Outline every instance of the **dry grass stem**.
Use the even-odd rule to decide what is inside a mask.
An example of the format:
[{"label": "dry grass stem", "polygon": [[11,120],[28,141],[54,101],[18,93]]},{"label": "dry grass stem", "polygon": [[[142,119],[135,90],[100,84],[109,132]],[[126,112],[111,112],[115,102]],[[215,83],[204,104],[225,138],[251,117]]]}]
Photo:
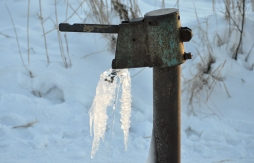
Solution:
[{"label": "dry grass stem", "polygon": [[[59,30],[57,30],[58,41],[60,50],[61,56],[62,57],[65,68],[68,68],[67,60],[65,55],[64,52],[62,40],[61,35]],[[55,10],[56,24],[58,24],[58,20],[57,9],[56,0],[55,1]]]},{"label": "dry grass stem", "polygon": [[[68,53],[69,64],[70,68],[72,66],[71,57],[70,59],[69,49],[67,36],[66,31],[64,35],[66,45],[67,55]],[[69,5],[68,1],[69,0],[67,0],[66,11],[66,17],[67,19],[68,11],[68,3]]]},{"label": "dry grass stem", "polygon": [[162,0],[161,7],[163,10],[165,7],[165,0]]},{"label": "dry grass stem", "polygon": [[42,14],[41,0],[39,0],[40,14],[39,18],[40,18],[42,29],[44,38],[44,42],[46,53],[47,63],[50,63],[50,61],[48,53],[47,42],[45,32],[43,19]]},{"label": "dry grass stem", "polygon": [[41,36],[44,36],[48,34],[53,31],[58,29],[58,28],[55,24],[56,27],[42,34]]},{"label": "dry grass stem", "polygon": [[244,28],[245,16],[245,0],[241,1],[243,2],[242,5],[242,10],[239,8],[241,7],[240,5],[238,9],[241,14],[241,20],[242,18],[241,26],[241,30],[239,31],[240,33],[240,37],[238,45],[234,56],[234,59],[237,60],[238,53],[241,45],[242,43],[243,32]]},{"label": "dry grass stem", "polygon": [[[234,27],[236,27],[239,33],[240,37],[236,48],[232,57],[233,58],[237,61],[238,53],[241,53],[241,48],[244,28],[245,20],[246,5],[245,4],[246,1],[244,0],[239,1],[235,0],[223,0],[223,1],[225,5],[226,13],[225,11],[225,16],[228,21],[228,22],[230,25],[232,20]],[[229,27],[229,34],[231,33],[231,29]]]},{"label": "dry grass stem", "polygon": [[126,5],[125,5],[122,3],[116,0],[112,0],[111,2],[115,11],[119,14],[120,19],[123,20],[129,21],[130,19],[128,15],[128,11]]},{"label": "dry grass stem", "polygon": [[[68,8],[68,5],[72,10],[74,15],[75,13],[80,19],[81,21],[82,19],[78,13],[77,14],[77,10],[74,9],[71,5],[72,4],[69,4],[68,0],[67,0],[67,4],[68,4],[67,8]],[[66,14],[66,21],[68,19],[67,16],[67,11]],[[67,10],[69,9],[65,9]]]},{"label": "dry grass stem", "polygon": [[21,51],[18,37],[15,24],[13,20],[12,16],[9,10],[9,9],[5,3],[5,5],[11,19],[11,23],[12,22],[15,34],[18,47],[21,60],[24,67],[27,71],[32,79],[33,76],[32,73],[27,67],[24,62]]},{"label": "dry grass stem", "polygon": [[245,59],[245,62],[247,62],[248,58],[251,53],[254,46],[254,44],[253,44],[248,53]]},{"label": "dry grass stem", "polygon": [[66,46],[67,53],[69,61],[69,65],[71,68],[72,64],[70,56],[68,43],[67,34],[65,33],[64,35]]},{"label": "dry grass stem", "polygon": [[[221,76],[221,72],[226,62],[222,63],[217,67],[213,70],[212,69],[212,64],[215,63],[215,60],[212,54],[213,54],[213,50],[211,45],[210,44],[209,38],[207,33],[209,24],[207,18],[205,24],[206,29],[203,29],[196,13],[196,17],[198,24],[199,36],[201,39],[202,37],[201,42],[196,43],[199,47],[201,43],[203,48],[204,46],[204,51],[200,52],[198,48],[196,48],[197,54],[200,57],[201,61],[200,63],[196,65],[197,70],[197,74],[193,74],[193,78],[189,80],[183,79],[185,80],[184,82],[189,93],[188,101],[189,99],[188,106],[189,104],[188,114],[192,114],[197,115],[197,113],[202,114],[201,111],[196,111],[198,110],[194,108],[193,104],[197,101],[200,106],[199,109],[203,105],[205,105],[212,113],[220,118],[207,104],[207,103],[213,92],[215,87],[218,85],[220,85],[220,81],[224,82]],[[229,95],[228,91],[225,84],[224,88],[225,88],[228,95]],[[201,53],[205,53],[207,54],[205,55],[201,55]]]},{"label": "dry grass stem", "polygon": [[106,51],[108,50],[103,50],[95,52],[94,52],[86,55],[81,58],[85,58],[92,55],[101,53]]},{"label": "dry grass stem", "polygon": [[138,72],[131,76],[131,78],[133,78],[146,69],[147,68],[142,68],[142,69],[138,71]]},{"label": "dry grass stem", "polygon": [[132,18],[136,18],[140,16],[138,15],[141,15],[141,12],[138,6],[137,0],[129,0],[130,4],[129,8],[131,13]]},{"label": "dry grass stem", "polygon": [[[48,20],[52,20],[50,21],[54,24],[54,28],[49,31],[46,32],[41,35],[42,36],[46,35],[53,31],[57,29],[58,27],[57,28],[58,24],[57,26],[56,24],[51,17],[47,17],[46,19],[43,19],[43,23],[44,23]],[[38,15],[40,19],[40,15],[38,13]]]},{"label": "dry grass stem", "polygon": [[[64,22],[66,22],[75,15],[78,10],[83,4],[86,0],[83,0],[73,13],[67,18],[66,19]],[[55,5],[56,7],[56,4]]]},{"label": "dry grass stem", "polygon": [[47,17],[46,19],[43,19],[43,23],[44,23],[48,20],[52,20],[50,21],[56,26],[55,22],[54,21],[51,17]]},{"label": "dry grass stem", "polygon": [[179,9],[179,1],[181,0],[177,0],[175,6],[177,6],[178,11]]},{"label": "dry grass stem", "polygon": [[[86,13],[88,17],[94,21],[95,22],[101,24],[111,24],[112,17],[110,15],[116,14],[119,16],[120,20],[129,20],[133,18],[135,18],[139,16],[141,12],[140,11],[136,0],[130,0],[126,1],[130,3],[123,4],[120,0],[113,0],[109,1],[107,0],[103,1],[99,0],[95,0],[91,1],[86,1],[87,5],[91,8],[91,12],[93,13]],[[104,37],[107,38],[110,44],[110,50],[114,50],[116,45],[116,38],[114,35],[110,34],[103,34]],[[88,16],[92,14],[94,16]],[[111,6],[111,9],[108,7]]]},{"label": "dry grass stem", "polygon": [[30,47],[29,32],[29,28],[30,14],[30,0],[28,0],[28,7],[27,22],[27,44],[28,48],[27,46],[28,52],[28,64],[30,64]]},{"label": "dry grass stem", "polygon": [[24,125],[16,126],[12,127],[13,129],[20,128],[27,128],[32,126],[39,121],[36,120],[32,122],[30,122]]},{"label": "dry grass stem", "polygon": [[2,35],[8,38],[10,38],[10,36],[0,32],[0,35]]}]

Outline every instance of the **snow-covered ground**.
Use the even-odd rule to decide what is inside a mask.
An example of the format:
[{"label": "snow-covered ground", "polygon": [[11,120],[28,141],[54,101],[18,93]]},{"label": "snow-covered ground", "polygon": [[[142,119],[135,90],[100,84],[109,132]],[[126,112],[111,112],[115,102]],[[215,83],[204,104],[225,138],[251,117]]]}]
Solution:
[{"label": "snow-covered ground", "polygon": [[[28,62],[27,19],[27,1],[7,0],[0,0],[0,7],[0,110],[0,163],[44,163],[49,162],[102,163],[107,162],[114,163],[145,163],[148,156],[152,129],[152,69],[129,69],[132,79],[131,84],[132,103],[131,122],[128,143],[128,150],[125,152],[124,137],[120,120],[120,101],[115,110],[108,108],[108,117],[105,138],[100,144],[99,148],[93,159],[91,159],[91,151],[93,138],[90,134],[89,121],[89,110],[92,105],[100,75],[111,67],[111,62],[115,54],[109,51],[107,41],[101,34],[67,33],[69,57],[66,48],[64,33],[61,33],[64,51],[67,60],[68,68],[64,66],[59,46],[59,42],[56,27],[55,2],[50,0],[42,0],[42,16],[45,20],[44,25],[46,34],[49,64],[47,60],[43,34],[40,19],[39,0],[31,1],[30,8],[29,34],[30,64]],[[254,73],[253,69],[254,59],[254,51],[250,52],[253,42],[254,14],[251,10],[249,1],[247,1],[246,24],[243,40],[244,44],[237,61],[233,59],[231,50],[235,47],[234,43],[238,40],[235,32],[229,33],[227,24],[222,14],[222,1],[217,2],[217,11],[214,15],[211,0],[180,0],[179,6],[182,25],[193,29],[194,36],[191,42],[185,44],[185,52],[192,52],[193,58],[182,65],[182,163],[217,163],[221,162],[250,163],[254,162]],[[85,11],[90,11],[85,2],[74,14],[75,9],[80,5],[81,1],[72,1],[66,11],[66,0],[56,0],[58,23],[65,21],[67,17],[73,15],[67,22],[72,23],[82,23],[86,16]],[[143,15],[147,12],[156,9],[161,6],[161,2],[154,0],[139,0],[138,4]],[[24,62],[31,75],[23,66],[13,26],[6,6],[8,6],[16,28],[21,52]],[[212,48],[213,61],[208,71],[207,67],[209,59],[208,55]],[[165,0],[165,7],[175,7],[175,1]],[[200,25],[195,16],[195,7],[199,18]],[[244,60],[250,51],[248,61]]]}]

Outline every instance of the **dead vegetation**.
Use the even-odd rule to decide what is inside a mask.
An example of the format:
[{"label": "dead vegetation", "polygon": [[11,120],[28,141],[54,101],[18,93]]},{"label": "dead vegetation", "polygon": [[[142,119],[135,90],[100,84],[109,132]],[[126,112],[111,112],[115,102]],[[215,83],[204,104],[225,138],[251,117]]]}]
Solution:
[{"label": "dead vegetation", "polygon": [[[218,54],[215,55],[214,48],[213,50],[214,45],[218,47],[225,45],[226,49],[232,55],[230,55],[233,59],[238,60],[239,58],[239,54],[244,54],[243,49],[245,29],[245,21],[246,13],[248,10],[246,3],[254,5],[254,0],[250,1],[242,0],[223,0],[223,6],[219,6],[216,0],[213,0],[213,9],[215,14],[219,13],[223,13],[226,24],[224,31],[225,32],[215,31],[213,40],[209,35],[209,28],[216,26],[219,24],[211,25],[208,18],[204,18],[201,23],[195,10],[197,22],[196,31],[197,31],[196,36],[200,38],[200,42],[193,41],[196,46],[196,57],[200,57],[200,62],[196,64],[191,71],[193,77],[191,79],[187,79],[183,77],[184,81],[184,90],[188,90],[188,114],[200,115],[201,116],[206,116],[207,112],[205,114],[203,108],[206,107],[212,112],[210,113],[219,116],[219,110],[212,109],[208,106],[208,102],[216,86],[224,90],[228,97],[231,97],[230,92],[227,88],[222,73],[224,67],[227,61],[216,60]],[[243,61],[247,62],[250,55],[253,54],[252,52],[254,45],[253,43]],[[198,110],[198,106],[203,109]],[[216,23],[217,23],[217,18],[215,19]],[[251,69],[253,69],[253,64]]]},{"label": "dead vegetation", "polygon": [[37,120],[30,122],[26,124],[12,127],[13,129],[20,128],[27,128],[32,126],[38,122]]},{"label": "dead vegetation", "polygon": [[[99,24],[113,24],[112,20],[114,16],[119,18],[119,25],[121,20],[128,21],[133,18],[138,18],[141,14],[140,10],[137,3],[137,0],[128,0],[124,2],[120,0],[107,0],[103,1],[99,0],[95,0],[91,1],[86,1],[87,5],[91,7],[92,18],[90,15],[89,19],[90,18],[95,22]],[[112,34],[103,34],[104,37],[106,37],[109,43],[110,50],[115,50],[117,38],[117,36]],[[90,12],[86,14],[91,15]]]},{"label": "dead vegetation", "polygon": [[245,5],[245,0],[240,0],[242,1],[237,0],[233,0],[229,1],[229,0],[226,1],[224,0],[225,8],[226,9],[225,16],[228,21],[229,24],[233,23],[233,26],[237,28],[238,31],[240,36],[235,52],[234,52],[232,57],[236,60],[237,60],[238,55],[239,51],[241,54],[242,50],[242,41],[244,28],[245,18],[245,14],[246,10]]},{"label": "dead vegetation", "polygon": [[[196,31],[199,32],[195,34],[200,38],[200,42],[193,41],[196,46],[196,57],[200,57],[200,61],[193,68],[191,72],[193,74],[191,78],[187,79],[183,77],[183,91],[187,90],[188,107],[187,112],[188,115],[192,114],[197,116],[204,117],[208,115],[205,113],[204,109],[199,109],[205,107],[209,110],[211,114],[215,115],[220,118],[219,111],[216,111],[208,106],[208,102],[215,88],[216,87],[223,88],[228,97],[231,97],[226,85],[224,81],[224,78],[221,73],[226,63],[226,59],[222,62],[221,61],[217,61],[214,55],[214,51],[212,45],[213,44],[209,38],[208,33],[210,25],[207,18],[203,20],[206,20],[202,23],[201,23],[195,10],[197,22]],[[216,40],[220,41],[220,36],[217,34],[218,39]],[[198,105],[193,105],[197,103]],[[221,62],[219,65],[218,62]],[[201,108],[196,107],[198,106]],[[195,3],[194,6],[195,8]]]},{"label": "dead vegetation", "polygon": [[215,60],[207,54],[205,57],[201,55],[199,51],[197,51],[198,56],[201,58],[201,62],[197,64],[195,68],[196,72],[191,79],[187,79],[183,77],[183,91],[187,89],[188,109],[188,115],[192,114],[197,116],[198,115],[202,117],[207,115],[203,109],[198,108],[194,107],[194,104],[198,103],[199,106],[203,108],[206,107],[209,111],[210,109],[211,113],[219,117],[220,117],[216,111],[215,113],[215,110],[210,108],[207,103],[215,88],[216,87],[224,88],[225,91],[229,98],[230,97],[231,97],[229,92],[224,81],[224,79],[221,73],[226,63],[226,60],[218,66],[216,68],[212,68],[212,66],[215,62]]}]

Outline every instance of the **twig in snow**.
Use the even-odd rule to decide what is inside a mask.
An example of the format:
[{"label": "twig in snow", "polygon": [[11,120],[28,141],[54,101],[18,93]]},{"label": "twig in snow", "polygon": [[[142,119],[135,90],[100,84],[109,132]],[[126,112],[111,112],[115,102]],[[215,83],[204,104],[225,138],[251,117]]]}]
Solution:
[{"label": "twig in snow", "polygon": [[27,128],[32,126],[39,121],[36,120],[35,121],[27,123],[28,124],[16,126],[12,127],[13,129],[18,128]]}]

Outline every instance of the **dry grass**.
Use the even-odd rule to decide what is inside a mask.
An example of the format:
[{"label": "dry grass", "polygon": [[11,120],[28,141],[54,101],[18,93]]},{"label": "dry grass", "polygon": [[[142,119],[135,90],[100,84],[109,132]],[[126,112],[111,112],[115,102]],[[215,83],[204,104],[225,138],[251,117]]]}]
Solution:
[{"label": "dry grass", "polygon": [[[84,19],[83,20],[83,24],[84,22],[85,24],[88,19],[93,21],[94,23],[99,24],[112,24],[112,15],[115,16],[119,17],[119,20],[129,20],[133,18],[137,17],[140,15],[140,11],[136,0],[128,0],[126,4],[123,4],[121,1],[117,0],[112,0],[108,1],[108,0],[103,1],[99,0],[90,1],[86,0],[81,1],[78,7],[74,8],[69,2],[68,0],[66,2],[66,18],[64,22],[68,22],[68,20],[72,18],[75,15],[81,19],[82,20],[82,16],[80,16],[78,11],[81,10],[86,14],[86,18]],[[42,13],[40,13],[40,17],[42,26],[45,48],[47,52],[47,44],[46,35],[56,30],[57,30],[58,39],[60,52],[64,65],[66,68],[72,65],[70,55],[70,51],[69,51],[67,34],[65,32],[64,34],[64,38],[65,42],[66,50],[64,50],[64,45],[62,40],[62,36],[58,30],[58,25],[57,6],[55,2],[55,15],[56,19],[54,20],[50,17],[49,17],[44,20],[43,21]],[[109,50],[110,50],[114,51],[116,46],[117,36],[113,34],[103,34],[104,37],[108,40],[109,44]],[[45,32],[43,24],[43,23],[47,21],[49,20],[54,24],[55,28]],[[83,6],[84,2],[85,3],[89,6],[90,10],[88,13],[86,10],[82,10]],[[68,8],[72,9],[72,13],[68,17]]]},{"label": "dry grass", "polygon": [[10,36],[1,32],[0,31],[0,35],[2,35],[6,37],[6,38],[10,38]]},{"label": "dry grass", "polygon": [[[222,41],[221,40],[221,44],[227,44],[227,49],[229,49],[232,55],[232,58],[236,60],[238,59],[238,55],[240,54],[244,54],[244,51],[249,48],[249,50],[246,56],[245,57],[244,61],[247,62],[250,55],[253,54],[252,52],[254,45],[253,43],[250,47],[246,47],[247,44],[248,46],[248,41],[246,44],[243,39],[245,31],[245,18],[249,11],[253,11],[254,7],[254,0],[249,1],[243,0],[223,0],[224,4],[224,6],[223,10],[219,10],[220,13],[224,14],[227,23],[227,27],[225,29],[224,36],[219,36],[217,33],[218,37],[218,41],[220,37],[224,38],[224,42]],[[216,6],[216,0],[213,0],[214,3],[213,6]],[[250,70],[252,70],[251,66],[250,64]],[[243,48],[244,43],[245,47]],[[245,68],[249,69],[248,67]],[[235,39],[230,39],[233,38]]]},{"label": "dry grass", "polygon": [[245,59],[245,61],[246,63],[251,53],[254,46],[254,42],[252,45],[252,46],[249,51]]},{"label": "dry grass", "polygon": [[44,21],[43,23],[42,9],[41,4],[41,0],[39,0],[40,13],[39,17],[41,24],[43,33],[44,41],[45,48],[46,52],[47,63],[50,63],[48,52],[47,43],[47,41],[45,33],[44,24],[43,25]]},{"label": "dry grass", "polygon": [[11,14],[9,9],[7,5],[5,5],[10,17],[14,30],[16,38],[16,40],[18,47],[21,60],[24,67],[27,71],[31,78],[33,78],[33,74],[32,73],[25,64],[25,62],[24,62],[20,47],[19,40],[16,29],[16,27]]},{"label": "dry grass", "polygon": [[[98,0],[90,1],[86,0],[82,0],[76,8],[71,5],[68,0],[66,0],[66,18],[63,22],[67,22],[74,16],[78,16],[83,23],[87,23],[85,21],[89,19],[94,21],[95,23],[102,24],[112,24],[112,17],[119,17],[119,20],[129,20],[138,16],[140,13],[136,0],[127,0],[125,5],[121,0],[104,0],[106,1]],[[63,63],[66,68],[70,67],[72,64],[70,54],[70,50],[68,45],[68,41],[67,32],[62,35],[58,29],[58,16],[56,0],[55,1],[55,20],[50,17],[44,18],[43,15],[43,9],[41,0],[39,0],[39,12],[38,16],[40,21],[42,30],[42,34],[44,41],[46,59],[48,64],[50,63],[49,51],[48,47],[47,38],[47,34],[52,33],[50,32],[56,31],[57,33],[58,41],[59,45],[59,49]],[[27,61],[30,65],[30,60],[31,50],[34,50],[30,46],[30,5],[31,1],[28,0],[27,9]],[[13,21],[9,10],[6,6],[12,21],[16,37],[18,48],[22,63],[25,68],[29,73],[32,78],[32,73],[28,68],[25,62],[21,53],[19,42],[14,22]],[[115,50],[117,38],[116,35],[108,34],[103,34],[103,36],[107,38],[110,44],[109,46],[111,50]],[[47,31],[44,25],[46,21],[50,21],[54,26],[54,28]],[[86,11],[82,9],[85,2],[90,7],[90,11],[86,13]],[[83,18],[80,16],[78,11],[85,12],[87,18]],[[10,37],[11,36],[1,33],[0,34],[6,37]],[[70,9],[71,13],[68,13]]]},{"label": "dry grass", "polygon": [[[245,19],[246,9],[246,0],[223,0],[225,8],[225,10],[221,10],[220,12],[224,14],[225,18],[226,19],[228,24],[228,28],[226,30],[229,36],[233,34],[235,34],[235,38],[239,39],[235,41],[234,40],[234,45],[231,47],[230,48],[232,52],[232,58],[236,60],[237,60],[239,52],[240,53],[242,53],[243,36],[244,32]],[[213,0],[213,7],[215,13],[216,0]],[[238,32],[233,32],[236,31]]]},{"label": "dry grass", "polygon": [[161,8],[165,8],[165,2],[166,1],[162,0]]},{"label": "dry grass", "polygon": [[32,126],[37,123],[39,122],[36,120],[31,122],[30,122],[26,124],[12,127],[13,129],[20,128],[27,128]]},{"label": "dry grass", "polygon": [[[65,31],[64,35],[66,47],[67,54],[68,54],[69,64],[70,68],[72,66],[72,62],[71,61],[69,49],[68,42],[67,34]],[[67,0],[66,5],[66,20],[68,16],[68,7],[69,1]]]},{"label": "dry grass", "polygon": [[29,22],[30,18],[29,20],[30,16],[30,0],[28,0],[28,6],[27,21],[27,44],[28,48],[27,46],[28,54],[28,62],[30,65],[30,44],[29,29]]},{"label": "dry grass", "polygon": [[226,0],[226,1],[224,0],[225,8],[226,9],[225,16],[228,21],[229,25],[232,21],[233,23],[233,25],[238,29],[240,36],[236,49],[232,57],[236,60],[239,52],[241,53],[242,52],[241,47],[242,49],[242,40],[244,28],[245,16],[245,0],[240,1],[236,0],[230,0],[232,1]]},{"label": "dry grass", "polygon": [[[57,30],[58,41],[61,55],[65,68],[68,68],[68,62],[67,64],[66,54],[65,56],[62,40],[62,38],[59,30]],[[55,15],[56,21],[55,19],[56,22],[57,27],[59,23],[58,22],[58,17],[57,8],[57,4],[56,0],[55,1]]]},{"label": "dry grass", "polygon": [[[127,21],[133,18],[140,17],[141,13],[136,0],[128,0],[125,4],[119,0],[107,0],[103,1],[99,0],[94,0],[92,1],[86,1],[87,5],[91,8],[91,12],[91,13],[87,13],[86,13],[93,21],[98,23],[101,24],[112,24],[112,15],[119,17],[119,20],[126,20]],[[108,50],[114,50],[116,46],[116,35],[110,34],[103,34],[104,37],[109,41],[109,45],[110,49]],[[91,18],[91,14],[93,15]],[[120,25],[120,21],[119,22]]]},{"label": "dry grass", "polygon": [[213,70],[212,69],[212,64],[216,61],[212,58],[208,56],[210,55],[201,56],[199,51],[197,49],[197,53],[200,58],[201,58],[201,62],[197,64],[195,68],[197,71],[193,76],[191,79],[185,79],[183,76],[184,82],[183,86],[184,86],[183,90],[187,90],[188,97],[188,115],[192,114],[195,115],[200,115],[202,116],[207,114],[202,114],[202,110],[197,110],[199,109],[194,107],[194,104],[197,103],[202,107],[204,106],[210,110],[213,114],[219,116],[216,112],[207,105],[207,103],[216,86],[220,86],[220,89],[222,84],[229,98],[231,96],[230,95],[223,78],[221,75],[221,71],[222,71],[226,63],[226,60],[218,66]]},{"label": "dry grass", "polygon": [[[226,85],[223,77],[221,73],[226,63],[226,60],[215,68],[214,65],[217,62],[214,56],[214,52],[213,50],[211,41],[209,40],[208,33],[210,24],[206,18],[204,23],[201,23],[195,10],[197,22],[198,22],[197,28],[198,30],[197,36],[200,38],[200,42],[194,42],[198,47],[202,47],[204,49],[196,48],[197,57],[200,57],[201,62],[198,63],[194,68],[196,71],[191,79],[185,79],[183,76],[184,82],[184,89],[182,90],[187,90],[188,96],[188,115],[192,114],[202,116],[207,116],[203,109],[201,110],[199,109],[205,107],[210,110],[212,114],[220,118],[219,113],[218,115],[218,110],[211,109],[207,104],[216,86],[217,87],[223,87],[228,97],[231,97]],[[222,42],[220,37],[218,34],[216,35],[218,42]],[[199,104],[200,108],[194,107],[195,102]],[[217,44],[223,44],[219,43]],[[195,3],[194,6],[195,8]]]}]

